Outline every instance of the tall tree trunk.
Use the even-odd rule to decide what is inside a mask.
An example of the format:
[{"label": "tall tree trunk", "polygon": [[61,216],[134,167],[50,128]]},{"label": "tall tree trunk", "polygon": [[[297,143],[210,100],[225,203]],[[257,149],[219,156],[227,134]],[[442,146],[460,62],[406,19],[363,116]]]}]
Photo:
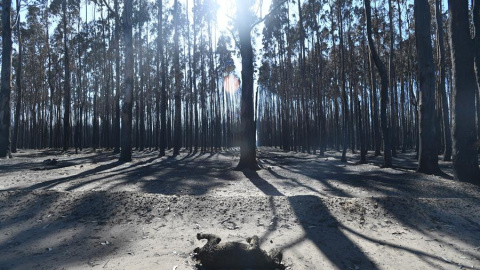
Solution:
[{"label": "tall tree trunk", "polygon": [[344,50],[345,50],[343,35],[343,28],[342,9],[343,5],[342,0],[337,3],[339,3],[337,12],[338,12],[337,17],[339,21],[339,38],[341,69],[341,92],[342,100],[343,130],[343,140],[342,145],[343,147],[341,161],[343,162],[347,162],[346,155],[348,144],[348,103],[348,99],[346,91],[346,85],[345,62],[345,54]]},{"label": "tall tree trunk", "polygon": [[474,47],[475,53],[475,71],[477,84],[478,88],[475,92],[476,102],[476,108],[477,130],[477,138],[479,139],[476,144],[479,151],[478,153],[480,154],[480,91],[480,34],[480,1],[475,0],[473,7],[473,19],[475,32],[474,43],[475,49]]},{"label": "tall tree trunk", "polygon": [[157,0],[157,23],[158,27],[157,30],[157,48],[155,56],[156,58],[156,90],[155,99],[156,97],[155,103],[156,107],[155,114],[155,129],[154,133],[155,149],[159,150],[160,144],[160,131],[161,133],[160,124],[160,117],[161,95],[161,70],[160,72],[161,64],[161,58],[163,56],[160,50],[162,40],[161,31],[160,27],[162,18],[162,0]]},{"label": "tall tree trunk", "polygon": [[369,69],[370,73],[371,93],[371,102],[372,118],[372,122],[374,147],[374,155],[377,156],[381,155],[381,135],[379,123],[378,113],[379,109],[378,107],[377,88],[375,69],[375,64],[371,52],[369,52]]},{"label": "tall tree trunk", "polygon": [[104,89],[103,94],[104,109],[103,122],[102,120],[103,127],[102,131],[103,145],[106,149],[110,149],[111,144],[110,137],[110,71],[110,66],[108,62],[109,60],[107,56],[107,48],[106,39],[108,39],[105,34],[105,27],[106,21],[103,17],[103,11],[101,16],[102,26],[102,35],[103,57],[103,78],[104,82],[103,85]]},{"label": "tall tree trunk", "polygon": [[159,156],[164,156],[166,147],[167,137],[167,101],[166,78],[166,70],[164,50],[163,27],[163,0],[158,0],[159,7],[158,14],[158,25],[160,36],[158,43],[160,53],[161,71],[161,87],[160,91],[161,95],[161,99],[160,112],[161,110],[160,118],[160,122],[161,126],[160,131],[160,147]]},{"label": "tall tree trunk", "polygon": [[443,161],[450,161],[452,153],[452,144],[450,124],[450,117],[448,105],[448,101],[446,93],[445,82],[445,65],[446,67],[445,58],[445,53],[443,33],[442,5],[440,0],[435,0],[435,9],[437,29],[437,52],[439,57],[438,62],[440,73],[439,72],[440,77],[438,83],[437,91],[441,100],[443,127],[442,133],[444,138],[445,148],[443,155]]},{"label": "tall tree trunk", "polygon": [[388,13],[389,18],[390,34],[390,44],[389,67],[389,89],[391,100],[391,119],[390,123],[391,131],[391,142],[392,156],[396,157],[397,140],[396,127],[396,104],[397,104],[396,100],[396,96],[395,77],[394,54],[394,36],[393,13],[393,9],[392,0],[388,0],[389,10],[389,15]]},{"label": "tall tree trunk", "polygon": [[[311,136],[310,131],[309,114],[308,97],[306,92],[309,88],[307,79],[302,79],[300,84],[301,88],[302,98],[302,103],[303,110],[301,114],[302,119],[301,124],[303,125],[302,132],[303,136],[302,141],[302,152],[306,151],[310,154],[310,140]],[[306,63],[305,32],[303,19],[303,15],[301,7],[301,1],[297,1],[299,20],[299,25],[302,27],[299,27],[300,35],[300,57],[299,55],[300,64],[299,62],[301,74],[307,74],[306,67]]]},{"label": "tall tree trunk", "polygon": [[430,8],[427,0],[414,0],[415,32],[418,63],[418,75],[420,84],[419,109],[419,157],[417,171],[422,173],[431,174],[438,173],[439,171],[436,140],[437,134],[435,125],[435,121],[431,121],[435,118],[435,77],[433,55],[431,44],[430,25]]},{"label": "tall tree trunk", "polygon": [[[452,72],[453,76],[452,103],[452,123],[453,145],[453,166],[455,179],[461,181],[474,183],[480,185],[480,171],[478,165],[478,161],[477,150],[475,146],[476,139],[475,128],[475,92],[478,87],[475,80],[474,63],[475,52],[474,49],[474,42],[470,37],[468,6],[468,0],[459,1],[449,0],[450,25],[449,32],[451,46]],[[478,9],[478,0],[476,0],[474,10]]]},{"label": "tall tree trunk", "polygon": [[[407,124],[406,126],[407,121],[405,111],[406,104],[405,103],[406,99],[405,98],[405,67],[404,62],[400,61],[398,69],[401,70],[398,72],[400,75],[400,126],[401,132],[398,132],[399,136],[401,135],[401,140],[397,141],[402,143],[402,153],[406,153],[407,129]],[[402,26],[402,21],[401,0],[397,0],[397,6],[399,17],[398,21],[399,41],[399,59],[404,59],[403,47]]]},{"label": "tall tree trunk", "polygon": [[383,133],[384,150],[384,167],[392,167],[392,154],[391,149],[390,130],[388,124],[387,115],[388,93],[388,78],[386,68],[384,64],[381,60],[377,52],[373,41],[372,34],[371,17],[371,13],[370,0],[364,0],[365,7],[365,11],[367,23],[367,34],[369,47],[374,61],[380,74],[381,82],[381,104],[380,108],[382,133]]},{"label": "tall tree trunk", "polygon": [[186,6],[186,20],[188,23],[186,40],[187,38],[187,47],[188,55],[185,57],[188,57],[188,71],[186,74],[186,86],[188,82],[188,102],[186,102],[186,116],[185,120],[187,124],[186,125],[186,147],[188,147],[190,154],[193,150],[193,118],[193,98],[192,94],[193,84],[192,61],[191,48],[190,23],[189,14],[189,1],[187,1]]},{"label": "tall tree trunk", "polygon": [[12,31],[10,19],[11,13],[11,0],[4,0],[2,3],[2,61],[1,78],[0,101],[0,158],[9,157],[11,156],[10,149],[10,137],[11,115],[10,101],[11,97],[11,82],[12,40]]},{"label": "tall tree trunk", "polygon": [[64,116],[63,123],[64,127],[63,142],[63,151],[67,151],[70,145],[70,109],[71,111],[70,105],[71,101],[70,84],[70,60],[68,46],[67,41],[68,43],[67,19],[67,1],[63,0],[62,8],[63,14],[63,28],[64,62],[65,67],[64,90]]},{"label": "tall tree trunk", "polygon": [[180,26],[179,13],[179,7],[178,0],[175,0],[174,3],[174,39],[174,54],[175,76],[175,92],[174,96],[175,100],[174,133],[174,143],[173,156],[178,155],[180,150],[182,139],[181,110],[181,89],[182,85],[181,83],[182,77],[179,58],[179,30]]},{"label": "tall tree trunk", "polygon": [[[139,38],[139,45],[138,43],[139,51],[139,70],[140,82],[138,91],[139,91],[139,101],[140,106],[137,110],[139,114],[139,151],[143,151],[145,147],[145,74],[144,70],[143,47],[143,40],[142,36],[143,30],[143,20],[139,25],[139,30],[138,34]],[[142,4],[139,5],[142,6]]]},{"label": "tall tree trunk", "polygon": [[[20,24],[21,16],[17,16],[18,20],[16,26],[17,26],[18,46],[18,57],[16,81],[17,92],[17,96],[15,108],[14,123],[14,130],[11,147],[11,153],[17,153],[17,147],[19,127],[20,116],[22,100],[22,64],[23,48]],[[16,4],[17,13],[20,9],[20,0],[17,0],[17,6]]]},{"label": "tall tree trunk", "polygon": [[133,0],[124,0],[124,12],[123,25],[125,45],[125,83],[123,95],[124,99],[123,102],[122,113],[121,152],[119,160],[125,162],[130,162],[132,159],[132,113],[133,91],[133,81],[134,65],[132,31],[132,22]]},{"label": "tall tree trunk", "polygon": [[246,169],[257,170],[258,166],[256,161],[255,142],[255,138],[256,130],[254,118],[253,84],[253,75],[254,71],[253,64],[253,49],[251,41],[251,22],[247,19],[252,17],[249,10],[250,6],[237,0],[237,26],[239,33],[239,38],[240,52],[242,60],[242,70],[241,75],[242,79],[241,108],[241,128],[243,132],[240,145],[240,160],[237,166],[238,170]]},{"label": "tall tree trunk", "polygon": [[[197,63],[198,59],[197,46],[197,16],[195,11],[193,14],[193,57],[192,68],[193,78],[192,78],[194,97],[193,101],[194,105],[194,128],[195,126],[194,135],[194,153],[198,152],[199,140],[199,121],[198,102],[198,98],[197,75]],[[197,6],[197,0],[194,0],[194,10]]]},{"label": "tall tree trunk", "polygon": [[47,79],[50,91],[50,92],[49,121],[50,133],[49,135],[50,139],[49,143],[49,147],[52,148],[54,147],[54,125],[53,118],[55,113],[54,110],[54,90],[55,84],[53,80],[52,69],[51,56],[51,52],[49,44],[49,40],[48,19],[47,20],[46,33],[46,37],[45,38],[47,50],[48,58],[47,67],[48,65],[47,75]]},{"label": "tall tree trunk", "polygon": [[[120,153],[120,136],[121,138],[120,131],[120,95],[120,48],[119,44],[120,40],[120,30],[121,26],[116,19],[115,26],[115,39],[114,43],[115,55],[115,87],[116,91],[115,98],[115,107],[114,130],[113,142],[114,146],[114,153]],[[118,0],[114,0],[114,8],[115,14],[119,15],[119,5]]]}]

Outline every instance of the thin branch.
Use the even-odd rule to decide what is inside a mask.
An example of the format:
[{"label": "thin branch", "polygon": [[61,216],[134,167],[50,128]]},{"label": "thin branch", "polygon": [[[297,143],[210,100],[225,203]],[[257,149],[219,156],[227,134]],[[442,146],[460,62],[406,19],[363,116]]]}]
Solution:
[{"label": "thin branch", "polygon": [[231,34],[237,48],[240,49],[240,45],[237,40],[235,34],[232,29],[231,29],[227,27],[226,28],[230,33]]},{"label": "thin branch", "polygon": [[122,20],[120,18],[119,14],[112,9],[106,1],[107,0],[101,0],[103,3],[107,8],[114,16],[117,23],[119,23],[119,25],[122,25]]},{"label": "thin branch", "polygon": [[12,25],[11,26],[12,30],[13,28],[18,22],[20,17],[21,1],[22,0],[16,0],[16,8],[17,10],[16,17]]},{"label": "thin branch", "polygon": [[272,9],[270,10],[268,14],[267,14],[262,18],[256,22],[251,26],[251,30],[252,29],[257,25],[261,23],[275,11],[278,9],[284,4],[290,0],[284,0]]}]

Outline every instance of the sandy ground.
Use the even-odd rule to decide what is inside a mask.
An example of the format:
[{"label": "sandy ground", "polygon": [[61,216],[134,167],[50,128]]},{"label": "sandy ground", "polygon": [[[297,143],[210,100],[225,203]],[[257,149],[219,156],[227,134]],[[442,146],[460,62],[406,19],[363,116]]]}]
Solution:
[{"label": "sandy ground", "polygon": [[[380,169],[381,158],[369,157],[369,164],[357,165],[358,156],[351,154],[348,164],[340,163],[338,152],[329,152],[323,157],[301,153],[285,152],[272,148],[261,148],[258,154],[263,170],[242,172],[231,170],[238,163],[238,152],[234,150],[215,154],[191,154],[183,151],[180,156],[158,158],[155,151],[135,152],[133,163],[117,163],[118,156],[106,151],[86,151],[78,154],[55,151],[21,151],[14,159],[0,160],[0,269],[194,269],[191,254],[194,248],[205,244],[194,237],[198,232],[218,234],[225,241],[243,241],[247,236],[259,235],[263,249],[277,248],[283,250],[284,264],[290,269],[480,269],[480,187],[453,181],[450,163],[439,162],[445,176],[427,176],[414,173],[415,159],[413,153],[401,154],[394,161],[395,169]],[[59,162],[55,165],[47,165],[42,161],[55,158]]]}]

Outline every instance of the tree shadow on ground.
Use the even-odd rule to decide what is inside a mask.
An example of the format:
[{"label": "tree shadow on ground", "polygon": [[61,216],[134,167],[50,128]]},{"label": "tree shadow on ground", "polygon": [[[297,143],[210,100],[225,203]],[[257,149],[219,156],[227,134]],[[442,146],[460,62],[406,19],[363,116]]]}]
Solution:
[{"label": "tree shadow on ground", "polygon": [[122,203],[121,199],[111,196],[107,196],[103,193],[90,193],[84,196],[74,197],[52,191],[44,191],[34,192],[16,191],[2,194],[0,201],[0,230],[1,234],[0,249],[0,269],[32,269],[45,264],[48,258],[48,265],[53,265],[51,261],[56,261],[55,265],[81,264],[85,268],[92,267],[92,262],[104,258],[119,249],[124,243],[118,242],[113,245],[105,244],[105,231],[108,231],[108,221],[118,213]]},{"label": "tree shadow on ground", "polygon": [[331,156],[324,158],[313,158],[306,162],[297,161],[282,158],[280,163],[275,156],[268,156],[268,158],[263,158],[263,162],[274,168],[269,172],[276,177],[283,177],[293,182],[303,179],[314,180],[305,182],[313,188],[316,182],[319,186],[316,190],[323,189],[330,190],[333,186],[336,191],[335,196],[357,197],[360,195],[352,193],[363,189],[364,193],[370,196],[390,196],[446,198],[476,198],[480,192],[480,188],[474,186],[468,189],[458,189],[454,187],[457,185],[465,185],[465,183],[457,183],[440,176],[426,176],[409,170],[389,169],[380,169],[375,166],[369,165],[353,166],[340,162],[337,157]]},{"label": "tree shadow on ground", "polygon": [[[442,178],[434,179],[408,171],[393,169],[380,169],[376,166],[350,166],[340,162],[333,156],[322,158],[304,155],[299,158],[277,157],[273,154],[261,158],[263,162],[275,168],[258,172],[244,171],[243,175],[266,196],[278,197],[288,195],[289,188],[299,188],[288,200],[306,235],[294,242],[285,244],[286,249],[309,238],[322,253],[339,268],[346,269],[359,265],[363,268],[375,269],[372,259],[354,247],[356,245],[345,233],[354,234],[365,241],[382,243],[398,250],[402,250],[423,258],[435,268],[434,263],[439,260],[438,256],[424,252],[409,250],[367,235],[343,224],[334,216],[320,196],[347,199],[358,198],[369,199],[373,196],[381,208],[385,209],[401,224],[429,238],[436,238],[439,243],[448,245],[448,239],[440,239],[438,235],[447,235],[469,245],[478,245],[480,233],[480,218],[477,214],[465,211],[466,204],[459,204],[456,209],[451,204],[457,200],[479,205],[479,189],[468,184],[457,183]],[[19,202],[12,196],[9,203],[2,205],[0,215],[9,217],[1,219],[0,230],[11,229],[26,217],[33,224],[22,233],[8,235],[0,246],[0,250],[11,248],[19,253],[8,258],[0,257],[0,264],[11,265],[14,258],[19,259],[22,255],[21,248],[36,243],[34,239],[22,238],[22,235],[40,234],[39,239],[53,238],[55,228],[62,229],[61,223],[53,223],[46,228],[44,223],[35,224],[37,215],[52,205],[53,197],[40,204],[36,201],[22,203],[22,197],[28,198],[26,194],[54,188],[61,184],[67,184],[65,191],[91,190],[98,188],[111,191],[129,184],[144,192],[166,195],[203,195],[239,180],[239,173],[231,171],[232,165],[237,159],[231,154],[222,160],[211,158],[215,155],[199,154],[186,154],[173,158],[157,158],[156,153],[149,153],[147,157],[132,163],[120,164],[112,160],[105,159],[103,164],[75,175],[33,184],[23,190],[30,191],[19,195]],[[100,199],[87,196],[79,202],[67,202],[75,208],[80,209],[93,207],[89,203]],[[16,203],[25,206],[14,211],[7,206]],[[428,201],[428,198],[442,200],[444,205]],[[111,198],[111,205],[123,205],[119,201]],[[354,252],[347,257],[353,259],[343,262],[347,255],[341,252]],[[472,257],[480,259],[474,252],[467,251]],[[275,213],[275,206],[270,200],[270,208]],[[278,227],[278,222],[273,220],[272,228]],[[8,211],[13,211],[16,216],[8,216]],[[85,237],[93,232],[84,231]],[[452,226],[463,229],[451,230]],[[270,231],[261,238],[266,239]],[[464,185],[469,188],[457,188]],[[97,196],[106,196],[102,192]],[[34,208],[30,213],[28,207]],[[421,213],[417,208],[424,209]],[[103,215],[109,214],[108,209]]]},{"label": "tree shadow on ground", "polygon": [[[335,265],[340,269],[345,269],[354,268],[355,265],[368,269],[377,269],[374,263],[360,250],[355,245],[337,226],[323,226],[329,230],[328,232],[320,232],[316,229],[312,230],[312,224],[319,224],[326,220],[333,221],[333,224],[337,224],[336,218],[332,216],[322,202],[317,196],[295,196],[287,198],[306,234],[305,236],[292,243],[282,246],[282,250],[288,248],[307,239],[311,240],[322,253]],[[283,196],[283,194],[254,171],[243,171],[244,175],[259,189],[266,195],[270,196],[269,201],[274,217],[276,209],[272,200],[273,196]],[[278,227],[278,219],[274,219],[271,225],[272,230],[269,230],[259,238],[263,239],[268,239],[270,234]],[[315,215],[311,214],[314,209]]]},{"label": "tree shadow on ground", "polygon": [[[381,239],[377,237],[369,236],[360,230],[352,228],[348,226],[331,213],[332,205],[327,205],[328,200],[324,200],[317,196],[311,195],[288,197],[288,200],[300,224],[305,232],[305,236],[290,243],[285,243],[283,250],[292,247],[308,239],[327,257],[330,262],[340,269],[379,269],[374,261],[375,259],[374,255],[366,255],[367,252],[361,248],[362,242],[367,242],[387,247],[394,250],[404,253],[408,253],[420,259],[433,269],[441,269],[446,265],[457,267],[461,265],[453,259],[446,259],[440,255],[426,250],[420,250],[413,247],[407,247],[396,244],[391,240]],[[462,251],[465,255],[480,259],[478,253]],[[475,238],[473,232],[468,233],[462,232],[458,233],[464,237],[473,237],[478,241],[478,236]],[[419,225],[414,223],[404,224],[404,225],[414,229]],[[412,221],[419,216],[409,215]],[[404,213],[404,210],[396,209],[396,213]],[[458,221],[458,219],[450,214],[446,218],[453,218]],[[425,236],[430,236],[426,231],[420,231]],[[439,241],[447,246],[450,243]],[[354,242],[352,237],[359,239]],[[391,207],[387,210],[393,210]]]},{"label": "tree shadow on ground", "polygon": [[25,189],[26,190],[46,189],[50,189],[56,186],[73,180],[80,179],[93,175],[95,175],[118,166],[122,164],[122,162],[120,162],[116,161],[116,162],[105,164],[72,176],[65,177],[38,183],[31,186]]},{"label": "tree shadow on ground", "polygon": [[[134,162],[124,163],[109,159],[103,159],[104,153],[100,153],[103,162],[79,173],[74,170],[70,171],[77,174],[42,181],[20,188],[12,187],[3,191],[16,190],[26,190],[31,191],[38,190],[57,189],[69,191],[84,190],[110,190],[123,189],[127,186],[149,193],[153,193],[169,195],[202,195],[215,188],[230,185],[231,181],[238,179],[236,173],[231,171],[232,164],[230,155],[218,159],[213,157],[217,155],[226,155],[217,153],[200,153],[194,154],[184,151],[178,156],[174,157],[168,156],[158,157],[157,153],[150,152],[144,157],[142,153],[134,152]],[[78,159],[69,161],[73,164],[86,164],[85,156]],[[88,156],[89,161],[99,158],[93,156]]]},{"label": "tree shadow on ground", "polygon": [[300,225],[305,232],[305,236],[293,242],[284,244],[283,249],[289,248],[308,239],[317,247],[320,252],[326,256],[329,261],[339,269],[379,269],[371,258],[366,255],[365,251],[358,247],[339,227],[340,222],[330,212],[328,208],[318,196],[306,195],[308,196],[294,196],[287,198],[298,220]]},{"label": "tree shadow on ground", "polygon": [[267,196],[284,196],[280,191],[276,189],[273,185],[261,177],[260,177],[256,171],[248,170],[244,170],[243,173],[245,177],[249,179],[252,184],[254,185]]},{"label": "tree shadow on ground", "polygon": [[[355,198],[373,199],[375,203],[395,220],[407,228],[420,234],[427,239],[433,239],[441,245],[451,246],[450,240],[454,239],[465,246],[476,247],[480,241],[480,215],[474,212],[475,206],[480,204],[480,188],[466,183],[456,183],[444,177],[427,176],[413,172],[396,169],[379,169],[366,164],[367,171],[358,166],[350,166],[338,161],[337,157],[316,158],[300,162],[283,157],[279,159],[274,156],[269,157],[262,160],[272,168],[264,172],[269,174],[274,178],[270,181],[280,191],[292,189],[296,189],[295,193],[305,193],[314,195],[298,195],[292,196],[315,200],[315,196]],[[405,249],[405,251],[421,257],[435,269],[435,264],[446,259],[425,252]],[[480,260],[480,256],[473,249],[465,251],[458,247],[454,247],[458,252]],[[324,206],[318,201],[319,209],[312,209],[310,215],[322,215],[321,210]],[[412,158],[408,157],[399,157],[407,160]],[[382,239],[373,239],[382,243]],[[398,246],[390,245],[398,250]],[[447,234],[449,238],[442,237]],[[364,236],[366,241],[369,236]]]},{"label": "tree shadow on ground", "polygon": [[215,154],[209,154],[201,153],[193,154],[184,152],[180,155],[175,157],[167,156],[160,158],[152,158],[144,161],[140,161],[124,166],[120,166],[110,171],[102,177],[93,177],[89,180],[80,182],[68,188],[69,192],[75,190],[94,184],[101,188],[101,185],[108,187],[109,191],[129,185],[134,185],[140,188],[143,192],[168,195],[202,195],[217,187],[227,185],[237,177],[230,170],[231,165],[229,161],[212,159]]}]

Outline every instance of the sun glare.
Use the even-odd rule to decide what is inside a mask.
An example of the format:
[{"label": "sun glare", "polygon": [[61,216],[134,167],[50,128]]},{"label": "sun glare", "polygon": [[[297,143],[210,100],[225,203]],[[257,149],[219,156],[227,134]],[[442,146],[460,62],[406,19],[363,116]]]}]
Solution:
[{"label": "sun glare", "polygon": [[218,3],[219,8],[217,11],[217,27],[218,27],[220,31],[227,31],[227,29],[232,22],[231,18],[234,18],[235,14],[234,15],[235,10],[234,1],[218,0],[217,1],[217,5]]},{"label": "sun glare", "polygon": [[[236,14],[235,15],[236,8],[234,0],[217,0],[217,5],[218,3],[219,8],[217,12],[217,25],[220,31],[225,30],[230,27],[229,24],[232,23],[232,18],[235,18]],[[256,15],[260,17],[265,16],[270,8],[271,0],[256,0],[256,2],[252,9],[255,10]]]},{"label": "sun glare", "polygon": [[234,75],[230,74],[224,77],[224,87],[225,91],[229,93],[233,93],[237,91],[239,88],[239,81],[237,77]]}]

